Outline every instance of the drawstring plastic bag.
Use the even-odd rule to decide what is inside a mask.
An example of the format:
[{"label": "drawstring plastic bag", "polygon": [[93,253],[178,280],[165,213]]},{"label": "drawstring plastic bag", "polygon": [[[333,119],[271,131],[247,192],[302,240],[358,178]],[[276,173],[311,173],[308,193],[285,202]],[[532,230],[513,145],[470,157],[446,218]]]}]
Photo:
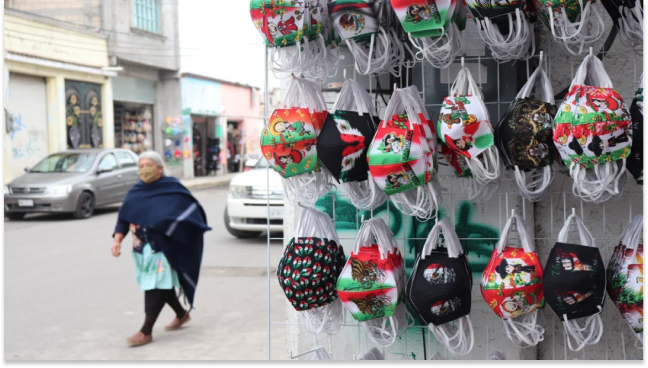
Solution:
[{"label": "drawstring plastic bag", "polygon": [[639,52],[643,51],[643,6],[641,1],[631,0],[602,0],[602,3],[612,19],[615,27],[619,28],[620,38],[622,44]]},{"label": "drawstring plastic bag", "polygon": [[[549,78],[540,65],[517,95],[515,100],[496,128],[495,139],[504,163],[508,169],[513,170],[518,193],[523,197],[532,201],[538,201],[546,197],[550,185],[554,177],[555,172],[552,166],[557,154],[553,141],[553,119],[557,111]],[[543,93],[541,101],[530,97],[534,84],[539,79]]]},{"label": "drawstring plastic bag", "polygon": [[337,292],[343,304],[351,314],[364,328],[368,336],[378,345],[384,347],[390,346],[396,341],[397,337],[405,333],[407,326],[407,311],[403,303],[406,280],[404,262],[391,232],[382,219],[373,218],[364,222],[359,231],[354,251],[350,254],[337,283]]},{"label": "drawstring plastic bag", "polygon": [[[513,214],[506,223],[499,241],[482,275],[481,282],[481,292],[487,303],[499,317],[503,319],[504,327],[508,338],[515,346],[523,348],[533,346],[544,340],[544,329],[536,323],[538,311],[545,305],[542,282],[543,274],[542,267],[526,222],[522,217]],[[511,234],[513,229],[515,223],[522,249],[512,244]]]},{"label": "drawstring plastic bag", "polygon": [[275,110],[261,135],[261,148],[264,156],[268,161],[271,167],[281,174],[286,197],[292,204],[314,205],[318,198],[326,194],[333,187],[330,173],[322,168],[316,152],[317,137],[320,133],[327,115],[326,104],[317,83],[301,78],[293,78],[287,89],[283,108]]},{"label": "drawstring plastic bag", "polygon": [[379,125],[370,147],[368,155],[369,169],[375,181],[384,192],[391,197],[392,203],[402,212],[407,215],[416,217],[423,221],[428,220],[435,216],[438,204],[439,190],[432,179],[436,169],[436,146],[430,147],[430,143],[435,143],[431,132],[426,114],[415,87],[403,89],[396,89],[385,111],[383,120]]},{"label": "drawstring plastic bag", "polygon": [[[543,273],[544,277],[543,288],[546,302],[563,323],[565,329],[568,334],[567,339],[569,349],[573,351],[580,351],[587,345],[595,345],[600,339],[603,333],[603,324],[601,318],[601,314],[605,300],[606,274],[602,258],[591,234],[579,217],[572,213],[567,219],[558,236],[557,242],[550,252]],[[580,237],[580,244],[567,243],[571,222],[574,222]],[[572,347],[572,338],[577,343],[576,347]]]},{"label": "drawstring plastic bag", "polygon": [[541,0],[534,0],[538,13],[551,31],[554,39],[558,43],[567,51],[573,55],[581,54],[586,47],[591,46],[602,37],[605,32],[605,25],[602,17],[598,9],[594,4],[595,0],[569,0],[563,1]]},{"label": "drawstring plastic bag", "polygon": [[[458,238],[448,219],[444,218],[436,224],[431,231],[421,252],[417,257],[410,277],[407,284],[406,294],[409,305],[417,313],[437,339],[455,356],[468,354],[472,349],[474,342],[474,333],[470,317],[472,277],[467,261]],[[439,236],[442,229],[443,233],[446,249],[438,249]],[[454,321],[454,327],[449,323]]]},{"label": "drawstring plastic bag", "polygon": [[452,86],[450,95],[444,99],[437,124],[437,132],[442,141],[450,148],[459,154],[464,156],[474,179],[483,185],[499,179],[500,173],[500,159],[494,146],[494,137],[488,114],[481,91],[474,81],[468,68],[463,67]]},{"label": "drawstring plastic bag", "polygon": [[636,347],[642,349],[643,344],[643,246],[640,242],[643,226],[643,215],[635,216],[621,236],[620,244],[615,247],[607,269],[607,291],[610,298],[617,307],[619,311],[637,337]]},{"label": "drawstring plastic bag", "polygon": [[459,179],[457,182],[460,190],[462,194],[466,195],[466,199],[470,201],[479,201],[481,202],[489,200],[495,192],[499,189],[500,183],[498,180],[492,181],[485,185],[479,184],[476,180],[472,180],[472,174],[467,164],[465,156],[459,154],[444,144],[441,144],[441,152],[454,173]]},{"label": "drawstring plastic bag", "polygon": [[376,185],[369,171],[367,159],[367,152],[374,136],[379,120],[376,116],[371,97],[362,86],[349,78],[344,84],[332,109],[333,113],[328,116],[321,133],[322,139],[318,140],[317,148],[322,163],[340,184],[354,206],[363,210],[372,210],[383,204],[387,199],[386,194]]},{"label": "drawstring plastic bag", "polygon": [[286,297],[305,323],[306,329],[313,334],[318,334],[324,331],[330,334],[334,334],[339,330],[342,317],[342,308],[335,287],[345,261],[344,251],[337,236],[333,222],[326,214],[312,208],[302,207],[302,211],[297,224],[294,237],[287,246],[277,268],[277,277]]},{"label": "drawstring plastic bag", "polygon": [[456,0],[436,2],[409,0],[391,0],[391,3],[404,30],[408,35],[411,42],[418,51],[416,55],[417,60],[426,60],[436,68],[445,68],[451,64],[455,57],[459,55],[463,50],[462,32],[465,28],[466,16],[467,9],[463,0]]},{"label": "drawstring plastic bag", "polygon": [[638,184],[643,185],[643,100],[643,73],[640,79],[639,87],[637,91],[630,107],[630,111],[632,123],[632,146],[630,154],[627,159],[627,169],[633,176]]},{"label": "drawstring plastic bag", "polygon": [[529,58],[534,55],[535,51],[534,27],[525,11],[525,4],[527,0],[501,1],[465,0],[477,24],[480,36],[490,49],[493,57],[496,61],[502,63],[512,60]]},{"label": "drawstring plastic bag", "polygon": [[632,140],[631,120],[629,111],[619,93],[614,89],[601,61],[591,53],[584,60],[578,69],[554,121],[554,142],[574,181],[572,189],[575,196],[584,200],[598,203],[608,200],[611,196],[622,194],[626,173],[626,158],[630,155]]}]

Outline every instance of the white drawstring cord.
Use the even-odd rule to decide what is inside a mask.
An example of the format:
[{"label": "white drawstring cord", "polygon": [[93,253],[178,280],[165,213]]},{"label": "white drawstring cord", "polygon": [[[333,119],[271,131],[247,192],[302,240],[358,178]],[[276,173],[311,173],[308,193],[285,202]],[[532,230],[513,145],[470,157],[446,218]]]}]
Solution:
[{"label": "white drawstring cord", "polygon": [[519,317],[509,319],[503,321],[506,334],[510,341],[517,347],[524,348],[537,345],[539,342],[544,340],[544,328],[537,324],[537,316],[538,310]]},{"label": "white drawstring cord", "polygon": [[[472,349],[474,345],[474,332],[471,321],[470,316],[466,315],[456,320],[458,327],[454,327],[449,323],[438,326],[431,324],[428,325],[428,327],[438,341],[444,345],[452,355],[459,356],[468,354]],[[468,339],[468,333],[470,337]]]}]

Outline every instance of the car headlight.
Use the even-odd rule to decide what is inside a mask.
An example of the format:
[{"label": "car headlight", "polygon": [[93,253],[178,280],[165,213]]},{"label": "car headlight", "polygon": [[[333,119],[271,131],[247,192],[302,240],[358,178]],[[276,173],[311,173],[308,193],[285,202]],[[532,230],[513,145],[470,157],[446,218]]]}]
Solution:
[{"label": "car headlight", "polygon": [[72,190],[72,185],[55,185],[57,186],[53,186],[49,187],[46,191],[46,194],[59,195],[64,195],[69,194]]},{"label": "car headlight", "polygon": [[5,185],[4,188],[4,195],[9,195],[10,193],[9,187]]},{"label": "car headlight", "polygon": [[251,194],[251,187],[243,186],[239,186],[233,185],[235,186],[230,186],[230,192],[233,198],[246,198],[250,196]]}]

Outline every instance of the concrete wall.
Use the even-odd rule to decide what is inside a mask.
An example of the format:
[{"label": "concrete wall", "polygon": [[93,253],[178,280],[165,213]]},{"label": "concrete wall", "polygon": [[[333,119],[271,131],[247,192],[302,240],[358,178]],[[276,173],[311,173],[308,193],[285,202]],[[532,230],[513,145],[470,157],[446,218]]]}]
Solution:
[{"label": "concrete wall", "polygon": [[5,2],[5,6],[21,11],[40,14],[44,16],[89,27],[102,27],[101,17],[103,9],[101,0],[70,0],[62,1],[40,0],[9,0]]}]

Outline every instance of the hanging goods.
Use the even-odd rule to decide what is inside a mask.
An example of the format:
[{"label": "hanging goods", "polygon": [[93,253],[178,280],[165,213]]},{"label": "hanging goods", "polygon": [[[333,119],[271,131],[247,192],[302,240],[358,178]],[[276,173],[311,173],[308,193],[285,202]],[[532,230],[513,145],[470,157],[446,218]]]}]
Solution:
[{"label": "hanging goods", "polygon": [[[553,143],[553,118],[557,112],[550,81],[540,65],[531,76],[517,96],[515,100],[496,128],[495,135],[495,140],[505,166],[510,170],[513,170],[517,191],[521,196],[534,202],[543,199],[549,193],[548,189],[554,177],[555,172],[552,165],[557,155],[557,151]],[[541,101],[530,97],[534,84],[539,78],[543,93]]]},{"label": "hanging goods", "polygon": [[[421,252],[417,257],[410,277],[407,284],[406,293],[409,305],[419,316],[438,340],[445,345],[449,352],[455,356],[468,354],[472,349],[474,342],[474,333],[470,317],[472,277],[467,261],[458,238],[448,219],[444,218],[436,224],[431,231]],[[446,249],[438,249],[439,236],[442,229]],[[449,323],[455,321],[453,326]]]},{"label": "hanging goods", "polygon": [[552,33],[554,40],[562,46],[567,51],[574,56],[580,54],[588,47],[590,47],[602,37],[605,32],[605,25],[597,6],[594,5],[595,0],[569,0],[563,1],[541,0],[533,0],[538,13]]},{"label": "hanging goods", "polygon": [[302,212],[297,225],[294,237],[287,246],[277,268],[277,277],[286,297],[305,322],[307,330],[315,335],[324,331],[328,333],[335,333],[339,330],[342,310],[335,288],[338,278],[345,261],[344,251],[337,236],[333,222],[327,215],[312,208],[302,207]]},{"label": "hanging goods", "polygon": [[514,0],[510,1],[484,0],[465,0],[477,24],[480,36],[490,49],[493,57],[496,61],[502,63],[518,59],[527,59],[534,55],[535,51],[534,25],[529,21],[529,16],[525,10],[527,6],[526,2],[532,0]]},{"label": "hanging goods", "polygon": [[346,43],[355,60],[355,70],[362,75],[375,74],[383,74],[389,72],[394,72],[394,68],[399,66],[393,64],[395,60],[401,64],[403,60],[398,53],[399,50],[394,50],[394,34],[386,31],[382,24],[382,18],[385,8],[382,0],[332,0],[329,9],[332,21],[338,33]]},{"label": "hanging goods", "polygon": [[380,351],[380,350],[375,347],[373,347],[361,355],[357,356],[355,360],[385,360],[383,355]]},{"label": "hanging goods", "polygon": [[442,143],[441,145],[441,151],[447,163],[452,169],[455,175],[460,178],[465,178],[469,180],[458,180],[457,182],[461,194],[465,195],[467,200],[472,201],[488,201],[492,196],[500,188],[500,181],[492,181],[485,185],[481,184],[475,180],[472,180],[472,174],[466,162],[466,157],[449,148],[447,145]]},{"label": "hanging goods", "polygon": [[376,131],[379,120],[376,116],[371,97],[364,88],[351,79],[345,81],[338,97],[332,108],[333,113],[328,115],[317,143],[317,152],[322,163],[344,190],[353,205],[361,210],[372,210],[385,203],[387,196],[376,184],[370,174],[367,159],[367,151]]},{"label": "hanging goods", "polygon": [[621,236],[620,244],[615,247],[607,269],[607,292],[621,314],[637,337],[636,347],[642,349],[643,343],[643,246],[640,242],[643,226],[643,215],[635,216]]},{"label": "hanging goods", "polygon": [[413,45],[418,51],[416,55],[417,60],[426,60],[436,68],[445,68],[451,64],[455,57],[459,55],[463,50],[462,32],[465,28],[467,8],[463,0],[434,1],[430,0],[391,0],[395,13]]},{"label": "hanging goods", "polygon": [[483,185],[499,179],[500,173],[500,159],[494,146],[494,137],[488,114],[481,91],[474,81],[468,68],[463,66],[452,86],[450,95],[444,99],[437,124],[437,131],[442,141],[450,148],[466,158],[466,163],[470,169],[474,180]]},{"label": "hanging goods", "polygon": [[357,237],[355,249],[350,255],[337,282],[337,292],[343,304],[356,320],[358,320],[374,343],[382,347],[390,346],[407,330],[407,311],[403,302],[406,279],[403,259],[396,245],[393,235],[384,221],[378,218],[373,218],[363,222]]},{"label": "hanging goods", "polygon": [[630,154],[632,142],[632,134],[630,113],[618,92],[614,89],[601,61],[590,53],[579,67],[554,121],[554,143],[574,180],[572,189],[575,196],[584,200],[598,203],[606,201],[611,197],[622,193],[626,177],[626,159]]},{"label": "hanging goods", "polygon": [[630,0],[600,0],[612,19],[615,27],[619,28],[620,38],[622,44],[633,49],[638,52],[643,52],[643,6],[642,1]]},{"label": "hanging goods", "polygon": [[[558,236],[557,242],[550,252],[544,268],[543,292],[547,303],[563,323],[565,329],[568,334],[567,339],[570,350],[575,351],[581,350],[587,345],[594,345],[600,340],[603,330],[601,315],[605,299],[606,272],[599,249],[595,246],[593,237],[572,208],[572,213],[567,219]],[[580,244],[567,243],[572,220],[580,236]],[[572,338],[577,343],[576,347],[572,347]]]},{"label": "hanging goods", "polygon": [[303,73],[312,78],[324,78],[330,70],[336,67],[339,54],[335,37],[332,31],[331,21],[328,15],[327,4],[325,0],[310,0],[302,2],[278,2],[274,0],[250,0],[250,7],[251,16],[255,26],[271,50],[270,58],[272,62],[270,66],[274,72],[297,73]]},{"label": "hanging goods", "polygon": [[390,197],[393,205],[406,215],[414,216],[423,221],[429,220],[436,214],[440,189],[433,179],[436,175],[436,145],[425,110],[415,87],[411,87],[403,89],[396,89],[385,111],[383,120],[379,126],[369,149],[368,158],[370,172],[378,186]]},{"label": "hanging goods", "polygon": [[[523,348],[533,346],[544,340],[544,329],[536,323],[538,311],[545,305],[542,282],[543,274],[542,267],[526,222],[522,217],[516,215],[514,209],[512,215],[508,220],[502,232],[501,237],[481,278],[481,292],[487,303],[499,317],[503,319],[505,331],[509,339],[515,346]],[[515,226],[519,239],[513,240],[511,236]],[[518,246],[521,242],[522,249]]]},{"label": "hanging goods", "polygon": [[633,176],[638,184],[643,185],[643,73],[640,79],[639,87],[637,91],[630,107],[630,111],[632,123],[632,145],[630,154],[627,160],[627,169]]},{"label": "hanging goods", "polygon": [[330,173],[322,168],[317,156],[316,143],[327,114],[325,101],[315,82],[300,78],[293,78],[286,92],[284,107],[275,111],[261,134],[261,150],[271,167],[283,177],[284,192],[289,201],[294,204],[314,205],[318,198],[326,194],[332,187]]}]

